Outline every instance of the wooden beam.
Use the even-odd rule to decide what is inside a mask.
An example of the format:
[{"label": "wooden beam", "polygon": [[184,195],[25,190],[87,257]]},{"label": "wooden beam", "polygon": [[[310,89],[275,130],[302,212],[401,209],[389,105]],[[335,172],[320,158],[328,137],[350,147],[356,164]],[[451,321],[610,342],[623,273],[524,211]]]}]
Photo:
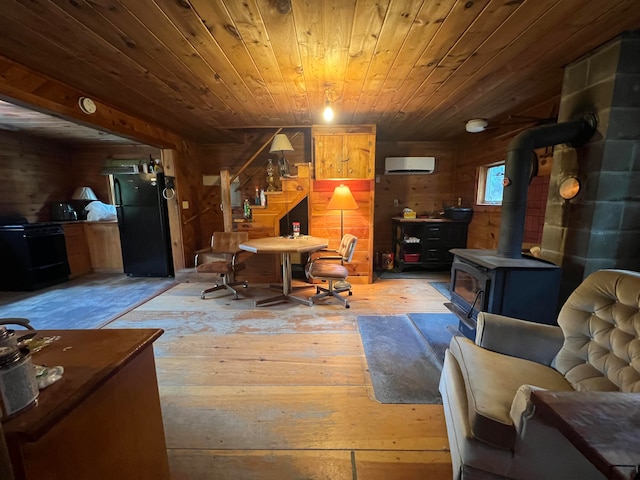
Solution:
[{"label": "wooden beam", "polygon": [[[100,99],[92,98],[97,107],[95,114],[86,114],[81,111],[78,105],[78,98],[88,95],[75,88],[56,81],[16,63],[0,55],[0,72],[11,71],[11,74],[0,75],[0,98],[19,105],[28,108],[76,122],[80,124],[154,146],[162,148],[175,148],[179,146],[182,139],[177,135],[163,128],[144,120],[130,115],[113,107]],[[26,85],[30,85],[34,88],[27,89]],[[30,82],[25,82],[25,78],[29,78]]]},{"label": "wooden beam", "polygon": [[229,170],[225,169],[220,171],[221,189],[221,200],[222,204],[221,207],[223,214],[223,223],[225,232],[231,232],[233,229],[233,223],[231,201],[231,183]]}]

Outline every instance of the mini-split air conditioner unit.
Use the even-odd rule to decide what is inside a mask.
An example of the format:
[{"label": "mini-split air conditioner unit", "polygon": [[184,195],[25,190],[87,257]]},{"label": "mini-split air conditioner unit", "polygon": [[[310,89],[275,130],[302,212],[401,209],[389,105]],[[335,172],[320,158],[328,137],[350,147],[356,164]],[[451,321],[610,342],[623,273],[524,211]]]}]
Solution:
[{"label": "mini-split air conditioner unit", "polygon": [[435,166],[435,157],[385,157],[385,175],[399,175],[422,174],[430,174],[434,172]]}]

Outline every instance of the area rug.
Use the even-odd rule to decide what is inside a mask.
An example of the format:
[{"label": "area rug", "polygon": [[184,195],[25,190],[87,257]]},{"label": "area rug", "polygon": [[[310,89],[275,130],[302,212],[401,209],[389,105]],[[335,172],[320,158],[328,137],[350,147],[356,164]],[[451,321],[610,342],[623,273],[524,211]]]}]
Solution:
[{"label": "area rug", "polygon": [[428,344],[433,350],[440,362],[440,366],[444,361],[445,351],[454,335],[463,335],[458,331],[459,320],[453,313],[409,313],[408,316]]},{"label": "area rug", "polygon": [[449,300],[451,299],[450,288],[450,283],[448,282],[444,282],[432,281],[428,283],[433,287],[447,299]]},{"label": "area rug", "polygon": [[0,318],[22,317],[27,318],[36,329],[77,329],[98,328],[165,291],[176,283],[174,278],[138,277],[129,277],[123,274],[96,274],[92,273],[54,286],[32,292],[0,292]]},{"label": "area rug", "polygon": [[373,386],[375,397],[380,403],[413,404],[437,404],[442,403],[438,385],[442,365],[435,352],[427,343],[425,339],[407,315],[392,315],[390,316],[358,316],[357,321]]}]

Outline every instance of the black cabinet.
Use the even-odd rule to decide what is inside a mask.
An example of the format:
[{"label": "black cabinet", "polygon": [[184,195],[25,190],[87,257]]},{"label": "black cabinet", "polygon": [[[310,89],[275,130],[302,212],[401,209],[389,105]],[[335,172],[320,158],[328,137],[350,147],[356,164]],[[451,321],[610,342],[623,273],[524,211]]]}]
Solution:
[{"label": "black cabinet", "polygon": [[444,219],[406,219],[395,216],[392,220],[392,250],[394,254],[396,266],[401,270],[411,267],[419,267],[427,269],[441,269],[450,268],[454,256],[448,251],[454,248],[466,248],[468,221],[455,221]]}]

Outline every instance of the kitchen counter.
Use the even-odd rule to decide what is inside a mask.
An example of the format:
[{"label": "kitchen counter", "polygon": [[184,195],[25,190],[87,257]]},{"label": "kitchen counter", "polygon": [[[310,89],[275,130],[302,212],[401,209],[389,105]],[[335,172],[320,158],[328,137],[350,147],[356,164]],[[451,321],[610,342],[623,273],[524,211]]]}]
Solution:
[{"label": "kitchen counter", "polygon": [[68,260],[72,278],[91,272],[110,273],[124,273],[118,221],[98,221],[76,220],[60,222],[64,229]]}]

